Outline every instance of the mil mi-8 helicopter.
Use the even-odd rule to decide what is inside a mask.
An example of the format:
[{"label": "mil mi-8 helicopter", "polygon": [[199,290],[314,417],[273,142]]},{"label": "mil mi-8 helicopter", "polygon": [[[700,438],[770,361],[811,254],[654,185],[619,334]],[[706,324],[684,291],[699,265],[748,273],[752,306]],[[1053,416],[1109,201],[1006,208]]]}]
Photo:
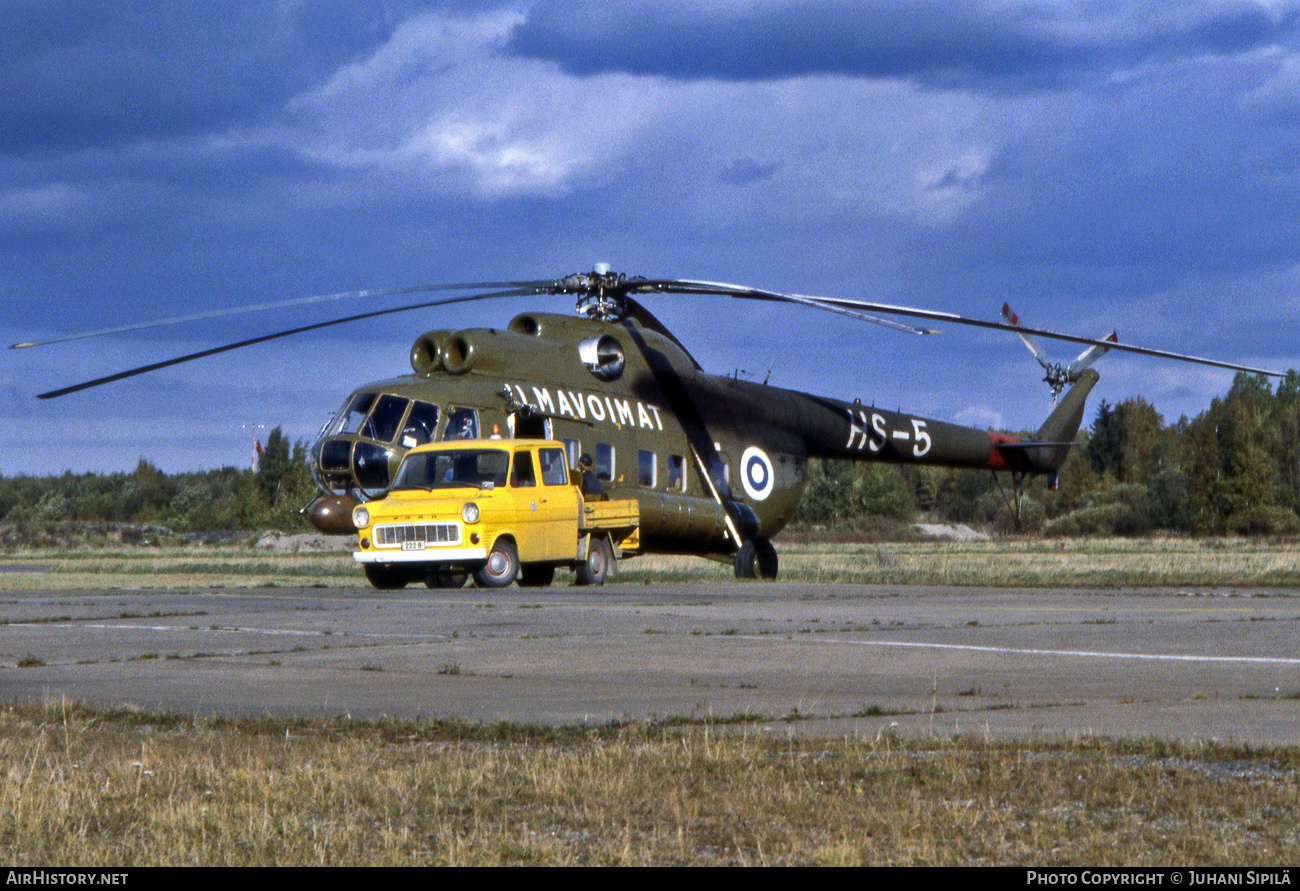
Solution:
[{"label": "mil mi-8 helicopter", "polygon": [[[334,300],[445,290],[466,292],[459,296],[367,312],[241,341],[41,394],[43,400],[276,338],[367,318],[467,301],[549,294],[576,297],[576,316],[530,312],[517,314],[504,329],[433,330],[416,337],[410,352],[412,374],[362,385],[349,395],[310,449],[319,494],[304,510],[314,527],[331,535],[352,533],[351,508],[386,493],[406,450],[432,441],[487,438],[542,438],[564,442],[571,468],[582,455],[593,457],[595,473],[610,497],[636,499],[640,507],[642,552],[693,554],[731,562],[738,578],[775,578],[779,560],[770,539],[792,518],[806,483],[809,458],[834,458],[984,469],[1011,473],[1018,505],[1026,474],[1049,474],[1052,486],[1081,425],[1087,396],[1100,377],[1090,364],[1111,349],[1260,374],[1278,375],[1263,369],[1120,343],[1114,332],[1097,339],[1028,328],[1004,305],[1002,323],[935,311],[848,299],[787,294],[716,282],[628,277],[600,264],[593,271],[551,280],[442,285],[334,294],[114,328],[45,341],[51,343],[252,310]],[[1021,337],[1044,368],[1057,405],[1032,438],[1017,437],[705,372],[681,342],[635,298],[658,294],[712,295],[805,305],[916,334],[938,333],[875,314],[1012,331]],[[1067,367],[1048,362],[1033,336],[1083,343],[1085,351]]]}]

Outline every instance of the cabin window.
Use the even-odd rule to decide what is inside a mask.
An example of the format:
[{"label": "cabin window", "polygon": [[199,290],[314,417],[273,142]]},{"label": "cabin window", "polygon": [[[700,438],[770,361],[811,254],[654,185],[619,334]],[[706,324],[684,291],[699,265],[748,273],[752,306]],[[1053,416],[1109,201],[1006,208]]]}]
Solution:
[{"label": "cabin window", "polygon": [[724,462],[715,458],[709,462],[710,477],[720,497],[727,498],[731,497],[729,482],[729,466]]},{"label": "cabin window", "polygon": [[525,451],[515,453],[511,476],[511,486],[516,487],[532,487],[536,485],[536,479],[531,454]]},{"label": "cabin window", "polygon": [[353,468],[357,482],[367,495],[376,495],[389,487],[389,463],[393,456],[393,451],[372,442],[358,441],[353,447]]},{"label": "cabin window", "polygon": [[668,459],[668,478],[667,485],[669,490],[686,491],[685,461],[683,456],[677,455],[670,455]]},{"label": "cabin window", "polygon": [[413,401],[410,412],[403,427],[400,445],[406,448],[411,448],[415,446],[425,444],[433,440],[438,418],[438,410],[436,406],[420,401]]},{"label": "cabin window", "polygon": [[449,410],[447,423],[443,435],[443,440],[466,439],[479,439],[479,421],[477,411],[469,408],[458,408],[454,407]]},{"label": "cabin window", "polygon": [[507,416],[512,438],[529,439],[548,439],[552,438],[551,422],[549,418],[534,416],[524,419],[515,414]]},{"label": "cabin window", "polygon": [[611,481],[614,477],[615,451],[613,446],[606,444],[597,444],[594,464],[594,468],[597,479]]},{"label": "cabin window", "polygon": [[638,450],[638,485],[650,487],[655,487],[657,466],[656,456],[653,451]]},{"label": "cabin window", "polygon": [[543,483],[548,486],[568,484],[568,476],[566,464],[564,458],[564,450],[559,448],[544,448],[539,450],[538,455]]}]

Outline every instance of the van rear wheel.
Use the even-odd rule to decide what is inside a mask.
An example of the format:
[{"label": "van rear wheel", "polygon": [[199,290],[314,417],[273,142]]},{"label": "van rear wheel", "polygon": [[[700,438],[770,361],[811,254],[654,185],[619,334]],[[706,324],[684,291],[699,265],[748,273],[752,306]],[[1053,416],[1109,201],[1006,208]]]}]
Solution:
[{"label": "van rear wheel", "polygon": [[589,544],[586,560],[577,567],[577,585],[603,585],[607,577],[615,571],[615,558],[607,538],[593,536]]}]

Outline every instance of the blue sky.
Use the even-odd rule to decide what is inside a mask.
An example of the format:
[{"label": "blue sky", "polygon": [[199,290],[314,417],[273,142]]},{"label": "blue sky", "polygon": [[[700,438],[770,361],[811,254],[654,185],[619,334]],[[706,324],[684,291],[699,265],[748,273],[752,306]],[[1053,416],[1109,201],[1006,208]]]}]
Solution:
[{"label": "blue sky", "polygon": [[[730,281],[763,288],[907,304],[994,319],[1006,300],[1031,324],[1097,336],[1113,328],[1128,342],[1282,369],[1300,366],[1296,336],[1300,240],[1300,4],[1291,2],[847,2],[355,2],[25,2],[10,4],[0,42],[0,336],[9,343],[215,308],[349,290],[461,281],[559,277],[603,261],[631,274]],[[247,463],[253,436],[281,424],[292,438],[309,438],[356,384],[406,372],[409,342],[429,328],[501,327],[521,309],[569,310],[558,298],[420,311],[266,344],[45,403],[35,393],[177,354],[398,301],[275,311],[0,355],[0,474],[129,469],[143,456],[169,471]],[[1036,364],[1012,335],[950,328],[924,339],[802,308],[667,296],[652,306],[710,371],[764,373],[774,359],[772,383],[979,426],[1035,427],[1051,405]],[[1142,394],[1170,421],[1202,411],[1232,380],[1229,372],[1109,354],[1091,406]],[[1065,343],[1048,349],[1063,361],[1078,351]]]}]

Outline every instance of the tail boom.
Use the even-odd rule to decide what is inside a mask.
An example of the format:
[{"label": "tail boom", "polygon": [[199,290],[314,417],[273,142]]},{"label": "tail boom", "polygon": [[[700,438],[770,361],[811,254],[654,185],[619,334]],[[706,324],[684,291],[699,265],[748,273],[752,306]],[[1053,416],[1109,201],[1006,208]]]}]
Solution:
[{"label": "tail boom", "polygon": [[835,458],[1039,473],[1054,473],[1064,463],[1082,421],[1086,398],[1099,378],[1095,371],[1087,368],[1032,438],[1024,439],[995,431],[966,427],[865,406],[845,403],[805,395],[805,416],[801,431],[809,457]]}]

